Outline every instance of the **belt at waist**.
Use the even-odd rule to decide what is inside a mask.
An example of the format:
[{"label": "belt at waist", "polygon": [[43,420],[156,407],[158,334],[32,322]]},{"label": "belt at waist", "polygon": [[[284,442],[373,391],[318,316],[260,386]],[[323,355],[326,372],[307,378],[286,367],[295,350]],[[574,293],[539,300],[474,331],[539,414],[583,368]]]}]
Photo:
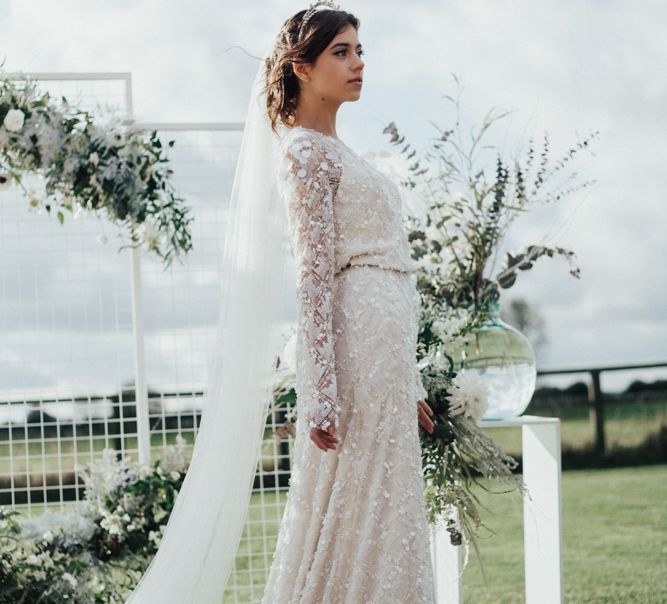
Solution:
[{"label": "belt at waist", "polygon": [[348,262],[349,263],[342,267],[339,271],[334,274],[334,276],[340,274],[344,270],[348,268],[360,266],[380,268],[386,270],[390,270],[403,273],[409,274],[414,272],[413,270],[409,270],[391,267],[386,267],[375,264],[365,263],[357,263],[353,264]]}]

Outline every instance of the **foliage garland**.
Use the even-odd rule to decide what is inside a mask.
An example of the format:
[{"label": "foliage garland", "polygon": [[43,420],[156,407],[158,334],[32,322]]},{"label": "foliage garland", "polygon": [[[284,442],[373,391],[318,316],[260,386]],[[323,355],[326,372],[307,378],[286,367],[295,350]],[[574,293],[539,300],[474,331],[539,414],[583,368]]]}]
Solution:
[{"label": "foliage garland", "polygon": [[[177,195],[171,183],[172,170],[166,165],[169,161],[156,130],[146,134],[133,130],[132,124],[113,116],[107,125],[98,125],[90,113],[73,107],[63,95],[60,105],[52,101],[48,92],[40,93],[35,81],[27,77],[15,81],[8,77],[3,69],[4,61],[0,66],[0,190],[10,187],[13,182],[21,188],[32,210],[40,211],[43,206],[49,214],[53,208],[60,223],[64,223],[65,209],[77,216],[83,210],[97,212],[104,210],[108,218],[120,228],[129,230],[130,244],[119,248],[143,246],[161,259],[166,270],[175,258],[187,252],[193,247],[188,226],[193,219],[183,199]],[[45,183],[46,200],[24,186],[23,177],[29,174],[41,176]],[[173,147],[175,141],[169,140],[168,147]]]}]

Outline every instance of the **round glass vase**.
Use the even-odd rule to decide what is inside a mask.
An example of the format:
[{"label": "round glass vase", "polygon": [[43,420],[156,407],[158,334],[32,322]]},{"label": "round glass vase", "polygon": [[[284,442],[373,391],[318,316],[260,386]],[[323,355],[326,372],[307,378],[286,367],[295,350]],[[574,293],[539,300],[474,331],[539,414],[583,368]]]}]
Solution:
[{"label": "round glass vase", "polygon": [[453,351],[451,355],[455,362],[456,372],[468,373],[479,378],[489,389],[488,406],[482,420],[502,419],[521,415],[527,407],[533,395],[536,383],[536,365],[534,352],[529,342],[523,334],[500,318],[500,304],[494,303],[491,308],[489,318],[476,331],[471,333],[471,341]]}]

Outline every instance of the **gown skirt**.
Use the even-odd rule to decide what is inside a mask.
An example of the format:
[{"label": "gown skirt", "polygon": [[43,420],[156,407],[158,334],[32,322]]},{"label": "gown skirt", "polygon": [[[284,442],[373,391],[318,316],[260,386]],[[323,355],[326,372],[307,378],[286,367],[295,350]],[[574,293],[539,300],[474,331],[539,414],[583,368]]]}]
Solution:
[{"label": "gown skirt", "polygon": [[[354,263],[336,274],[333,283],[333,322],[338,404],[341,408],[337,433],[339,441],[335,450],[322,451],[310,440],[307,422],[297,419],[289,490],[262,604],[432,604],[434,599],[428,523],[426,518],[418,416],[416,372],[416,349],[420,302],[415,273]],[[297,333],[297,355],[303,354],[302,334]],[[297,417],[306,417],[297,397]]]}]

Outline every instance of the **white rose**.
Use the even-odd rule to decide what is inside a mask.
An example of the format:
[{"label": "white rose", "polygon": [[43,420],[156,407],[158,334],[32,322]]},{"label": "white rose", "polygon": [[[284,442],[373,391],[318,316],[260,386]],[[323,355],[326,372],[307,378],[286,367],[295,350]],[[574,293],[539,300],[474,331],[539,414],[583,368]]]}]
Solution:
[{"label": "white rose", "polygon": [[63,572],[62,577],[67,581],[74,587],[76,587],[78,583],[77,579],[74,576],[67,572]]},{"label": "white rose", "polygon": [[21,130],[24,124],[25,116],[22,110],[16,109],[10,109],[4,119],[3,123],[6,129],[9,131],[17,132]]},{"label": "white rose", "polygon": [[97,153],[98,152],[95,152],[91,153],[88,159],[90,163],[91,163],[96,166],[99,164],[99,157]]},{"label": "white rose", "polygon": [[42,537],[44,541],[48,543],[52,543],[54,539],[54,535],[52,531],[49,530],[44,533]]}]

